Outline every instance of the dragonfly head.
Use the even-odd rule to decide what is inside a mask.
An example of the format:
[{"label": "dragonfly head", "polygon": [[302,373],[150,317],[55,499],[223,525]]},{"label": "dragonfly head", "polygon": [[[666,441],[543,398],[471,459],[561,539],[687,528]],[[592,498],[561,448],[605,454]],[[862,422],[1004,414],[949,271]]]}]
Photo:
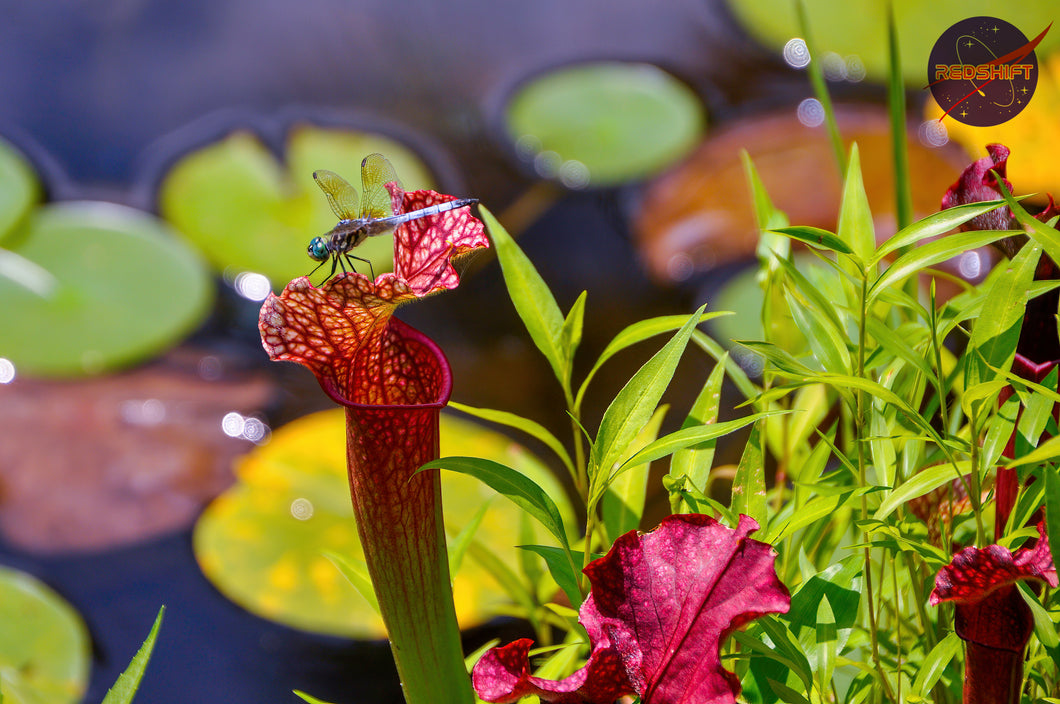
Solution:
[{"label": "dragonfly head", "polygon": [[328,259],[329,253],[326,240],[322,237],[313,237],[308,246],[308,254],[314,261],[322,262]]}]

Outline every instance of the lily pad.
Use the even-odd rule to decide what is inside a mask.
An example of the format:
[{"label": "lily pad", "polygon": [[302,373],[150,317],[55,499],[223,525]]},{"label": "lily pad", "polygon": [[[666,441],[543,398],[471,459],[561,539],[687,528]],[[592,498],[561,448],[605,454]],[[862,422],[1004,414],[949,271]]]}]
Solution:
[{"label": "lily pad", "polygon": [[[215,500],[201,516],[194,533],[194,549],[204,574],[229,598],[257,615],[308,631],[373,640],[385,635],[380,617],[324,554],[333,553],[354,564],[363,559],[352,514],[345,465],[345,415],[340,409],[308,415],[275,431],[269,443],[245,456],[237,466],[238,483]],[[455,472],[441,473],[447,532],[452,536],[471,521],[484,504],[490,505],[474,538],[491,554],[508,565],[519,564],[517,545],[528,542],[520,532],[520,510],[480,482]],[[533,456],[503,436],[443,414],[441,422],[441,455],[474,455],[490,458],[518,468],[543,486],[556,501],[570,526],[572,512],[556,479]],[[499,614],[510,601],[486,570],[474,561],[474,549],[467,554],[453,580],[458,620],[463,629],[480,624]],[[540,542],[547,542],[543,529],[534,528]]]},{"label": "lily pad", "polygon": [[10,359],[19,371],[38,376],[70,376],[97,373],[141,361],[171,346],[199,324],[212,304],[213,286],[200,259],[154,217],[130,208],[104,202],[70,202],[46,206],[34,212],[7,249],[0,251],[0,307],[3,311],[4,333],[0,338],[0,356]]},{"label": "lily pad", "polygon": [[507,130],[521,156],[533,160],[539,176],[558,178],[565,185],[574,187],[611,185],[645,177],[666,167],[690,152],[704,130],[705,114],[701,102],[689,87],[656,66],[636,63],[596,62],[559,69],[535,78],[519,88],[509,103],[505,117]]},{"label": "lily pad", "polygon": [[0,243],[10,236],[16,225],[26,217],[35,203],[40,199],[40,187],[32,167],[14,147],[0,138]]},{"label": "lily pad", "polygon": [[[251,271],[266,275],[278,291],[290,280],[309,273],[316,264],[305,251],[311,238],[328,232],[338,221],[312,177],[313,170],[325,168],[341,174],[360,190],[360,164],[367,153],[383,152],[392,163],[407,190],[432,187],[429,170],[406,146],[377,134],[305,126],[291,130],[286,147],[286,165],[279,163],[265,145],[249,132],[237,132],[180,160],[165,178],[159,192],[159,212],[193,243],[218,270]],[[372,261],[376,275],[392,269],[393,243],[391,235],[371,238],[359,248],[358,255]]]},{"label": "lily pad", "polygon": [[90,641],[86,626],[76,611],[55,592],[30,575],[10,568],[0,567],[0,689],[4,704],[73,704],[80,700],[87,686],[90,670]]},{"label": "lily pad", "polygon": [[[995,16],[1003,9],[1004,19],[1016,25],[1029,38],[1034,37],[1056,18],[1056,0],[1028,0],[999,7],[995,0],[940,0],[930,3],[913,0],[871,0],[863,2],[850,2],[846,0],[804,0],[812,37],[820,53],[833,52],[843,61],[855,56],[869,80],[884,82],[888,74],[887,33],[887,7],[892,6],[898,31],[903,75],[909,88],[921,89],[926,84],[928,57],[933,46],[943,32],[959,20],[977,16]],[[729,9],[748,33],[779,54],[790,39],[802,36],[796,14],[796,4],[788,0],[759,0],[748,2],[728,1]],[[1060,45],[1060,34],[1051,31],[1039,46],[1039,54]]]}]

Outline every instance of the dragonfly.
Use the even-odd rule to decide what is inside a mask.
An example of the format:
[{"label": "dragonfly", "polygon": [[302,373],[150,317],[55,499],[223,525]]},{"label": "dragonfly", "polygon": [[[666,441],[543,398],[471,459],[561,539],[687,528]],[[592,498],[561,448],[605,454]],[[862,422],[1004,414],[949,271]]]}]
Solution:
[{"label": "dragonfly", "polygon": [[310,275],[331,259],[332,263],[329,279],[340,266],[345,274],[347,265],[355,271],[352,259],[367,263],[374,278],[374,272],[370,261],[350,252],[369,237],[387,234],[400,225],[416,219],[433,216],[444,212],[478,203],[476,198],[457,199],[408,212],[394,214],[390,192],[386,188],[386,183],[395,183],[400,188],[401,184],[391,163],[382,154],[374,153],[364,158],[361,165],[362,195],[359,208],[356,189],[342,177],[330,170],[316,170],[313,175],[315,181],[322,190],[339,222],[325,235],[312,238],[308,246],[308,255],[315,261],[320,262]]}]

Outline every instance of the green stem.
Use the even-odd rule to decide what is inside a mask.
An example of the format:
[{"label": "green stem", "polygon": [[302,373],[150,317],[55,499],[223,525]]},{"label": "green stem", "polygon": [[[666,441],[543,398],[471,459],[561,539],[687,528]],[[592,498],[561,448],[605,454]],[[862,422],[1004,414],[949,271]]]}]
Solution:
[{"label": "green stem", "polygon": [[[864,566],[865,600],[869,621],[869,631],[873,663],[888,701],[895,701],[893,696],[880,659],[876,612],[873,599],[872,558],[871,548],[868,544],[871,538],[866,529],[863,533],[864,551]],[[864,489],[867,485],[867,471],[864,445],[867,405],[864,392],[859,389],[855,393],[856,405],[856,420],[854,424],[855,439],[855,448],[857,456],[859,487]],[[866,340],[867,336],[868,277],[862,271],[861,282],[861,292],[859,304],[859,328],[857,374],[858,378],[866,378],[865,369]],[[862,518],[869,517],[867,496],[863,493],[860,499]]]}]

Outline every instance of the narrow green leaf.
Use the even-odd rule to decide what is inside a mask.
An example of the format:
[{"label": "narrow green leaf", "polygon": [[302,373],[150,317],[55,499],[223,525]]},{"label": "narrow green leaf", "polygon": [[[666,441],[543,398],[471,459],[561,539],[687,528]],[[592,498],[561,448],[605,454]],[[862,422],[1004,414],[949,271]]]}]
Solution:
[{"label": "narrow green leaf", "polygon": [[1006,187],[1003,179],[997,179],[1002,194],[1017,221],[1025,228],[1026,234],[1052,258],[1054,262],[1060,261],[1060,231],[1045,224],[1029,214]]},{"label": "narrow green leaf", "polygon": [[771,524],[770,529],[764,540],[769,543],[775,544],[789,537],[796,531],[818,521],[833,515],[838,511],[848,507],[863,495],[874,490],[874,486],[852,489],[840,494],[829,496],[815,496],[802,506],[792,513],[782,522]]},{"label": "narrow green leaf", "polygon": [[309,704],[332,704],[309,694],[300,690],[293,690],[294,694]]},{"label": "narrow green leaf", "polygon": [[730,357],[724,348],[714,339],[697,329],[693,332],[692,341],[720,364],[724,366],[729,377],[743,396],[747,399],[753,398],[759,391],[751,381],[744,370],[737,361]]},{"label": "narrow green leaf", "polygon": [[1043,468],[1045,488],[1045,504],[1046,526],[1049,543],[1054,565],[1058,564],[1060,556],[1060,466],[1050,465]]},{"label": "narrow green leaf", "polygon": [[684,448],[691,447],[728,434],[766,417],[787,413],[789,411],[775,410],[760,413],[729,421],[685,428],[666,435],[651,443],[629,458],[623,466],[648,462],[664,457]]},{"label": "narrow green leaf", "polygon": [[901,229],[879,247],[875,255],[873,264],[896,251],[903,250],[924,239],[944,235],[970,220],[1004,205],[1003,199],[993,201],[979,202],[956,206],[936,212]]},{"label": "narrow green leaf", "polygon": [[429,469],[441,469],[458,472],[477,478],[524,510],[542,524],[560,543],[565,548],[569,548],[567,534],[560,512],[551,497],[537,484],[519,472],[503,464],[483,458],[452,456],[434,460],[423,465],[418,471]]},{"label": "narrow green leaf", "polygon": [[1018,396],[1014,395],[1002,404],[997,413],[992,415],[987,423],[985,439],[982,448],[984,466],[992,467],[997,464],[1012,434],[1020,405]]},{"label": "narrow green leaf", "polygon": [[963,643],[955,632],[951,632],[940,641],[922,661],[913,684],[913,692],[919,696],[927,696],[938,681],[949,663],[962,649]]},{"label": "narrow green leaf", "polygon": [[540,441],[552,450],[562,462],[573,477],[575,473],[574,464],[562,443],[546,428],[533,420],[505,411],[468,406],[451,400],[447,406],[453,409],[481,419],[514,428],[530,435]]},{"label": "narrow green leaf", "polygon": [[792,671],[799,677],[808,692],[812,687],[812,671],[808,661],[797,638],[781,620],[772,616],[766,616],[757,620],[757,623],[773,642],[776,652],[783,655],[793,666]]},{"label": "narrow green leaf", "polygon": [[487,500],[481,505],[472,518],[455,536],[447,540],[447,546],[449,570],[451,578],[458,573],[463,561],[464,556],[473,540],[490,506],[490,501]]},{"label": "narrow green leaf", "polygon": [[[688,447],[673,451],[668,476],[675,480],[684,476],[696,489],[701,491],[705,489],[714,458],[716,440],[712,439]],[[725,370],[724,360],[716,364],[693,404],[688,415],[682,425],[682,430],[716,423],[720,409],[721,391]],[[683,505],[677,512],[686,512],[690,507]]]},{"label": "narrow green leaf", "polygon": [[1049,613],[1043,606],[1038,597],[1025,581],[1019,580],[1016,584],[1024,601],[1031,610],[1034,623],[1034,633],[1045,647],[1049,649],[1055,649],[1060,642],[1057,632],[1057,627],[1050,617]]},{"label": "narrow green leaf", "polygon": [[764,528],[767,524],[768,516],[766,502],[765,471],[761,443],[760,424],[756,423],[752,428],[737,468],[732,484],[731,509],[733,513],[748,515]]},{"label": "narrow green leaf", "polygon": [[[573,608],[578,609],[582,605],[583,597],[578,584],[579,578],[565,552],[555,547],[538,545],[524,545],[519,548],[538,555],[544,560],[549,571],[556,583],[563,591]],[[576,563],[580,565],[584,554],[573,550],[572,554]]]},{"label": "narrow green leaf", "polygon": [[570,387],[569,371],[570,361],[566,356],[562,340],[565,321],[552,293],[531,262],[495,217],[484,207],[480,206],[479,211],[492,239],[509,295],[533,342],[548,361],[561,385],[566,389]]},{"label": "narrow green leaf", "polygon": [[[636,322],[626,327],[613,338],[601,353],[578,390],[574,406],[575,410],[579,410],[590,382],[602,365],[617,353],[633,345],[660,334],[678,331],[689,319],[683,315],[673,315],[656,317]],[[717,317],[731,315],[731,312],[714,312],[703,314],[698,322],[705,322]],[[700,332],[700,337],[707,337]]]},{"label": "narrow green leaf", "polygon": [[775,208],[747,151],[741,148],[740,156],[751,191],[753,207],[756,221],[760,234],[756,252],[760,261],[772,263],[787,258],[790,252],[790,238],[774,235],[769,230],[786,227],[790,224],[786,215]]},{"label": "narrow green leaf", "polygon": [[810,700],[796,690],[783,683],[771,678],[767,678],[767,682],[780,701],[785,702],[785,704],[810,704]]},{"label": "narrow green leaf", "polygon": [[797,327],[804,336],[822,368],[842,373],[851,373],[850,355],[845,339],[834,326],[829,324],[828,316],[822,313],[814,306],[806,305],[794,296],[791,290],[783,292],[790,311]]},{"label": "narrow green leaf", "polygon": [[851,148],[842,196],[837,233],[838,237],[849,246],[857,260],[857,265],[860,270],[872,259],[876,246],[874,225],[862,177],[858,147],[855,143]]},{"label": "narrow green leaf", "polygon": [[1027,301],[1027,291],[1042,251],[1040,246],[1028,243],[1016,255],[991,287],[989,297],[990,305],[984,308],[974,327],[965,356],[966,362],[966,384],[970,386],[995,379],[993,368],[1009,369],[1015,354]]},{"label": "narrow green leaf", "polygon": [[818,691],[825,697],[829,694],[838,649],[836,621],[827,594],[818,603],[815,628],[816,653],[816,670],[818,678]]},{"label": "narrow green leaf", "polygon": [[798,360],[785,350],[769,342],[746,340],[735,340],[737,344],[747,348],[760,355],[773,365],[772,371],[776,371],[795,376],[808,376],[816,373],[815,371]]},{"label": "narrow green leaf", "polygon": [[[610,536],[616,537],[639,527],[644,510],[650,466],[650,462],[640,462],[636,464],[623,465],[621,475],[613,478],[602,498],[601,509],[605,526]],[[659,430],[668,408],[664,405],[659,407],[639,434],[627,453],[631,456],[634,449],[638,450],[657,439]]]},{"label": "narrow green leaf", "polygon": [[331,551],[323,551],[323,555],[332,563],[366,601],[375,613],[380,614],[378,602],[365,562],[361,560],[351,560],[344,556]]},{"label": "narrow green leaf", "polygon": [[816,248],[846,254],[853,254],[852,248],[837,235],[829,231],[820,228],[809,226],[790,226],[767,230],[770,232],[803,242]]},{"label": "narrow green leaf", "polygon": [[129,704],[133,700],[151,656],[162,621],[165,609],[163,605],[159,611],[150,632],[140,648],[132,659],[129,665],[118,678],[115,683],[108,691],[103,700],[102,704]]},{"label": "narrow green leaf", "polygon": [[[532,591],[532,585],[518,575],[514,571],[505,560],[500,559],[494,550],[485,546],[476,539],[471,542],[467,554],[491,576],[514,603],[519,605],[532,623],[537,624],[537,618],[534,612],[538,605],[536,596]],[[561,549],[557,549],[561,554],[565,554]]]},{"label": "narrow green leaf", "polygon": [[947,463],[927,467],[906,481],[896,489],[887,494],[873,517],[877,520],[882,520],[892,513],[897,507],[904,504],[910,500],[924,495],[945,484],[959,478],[969,476],[971,469],[970,464],[966,461],[961,461],[954,464]]},{"label": "narrow green leaf", "polygon": [[826,374],[812,374],[808,380],[829,384],[838,390],[845,389],[859,389],[873,395],[881,401],[894,407],[902,413],[940,446],[945,446],[943,439],[925,418],[907,402],[892,391],[875,381],[850,375]]},{"label": "narrow green leaf", "polygon": [[641,367],[619,392],[604,413],[597,436],[590,455],[590,482],[598,484],[605,482],[617,462],[653,414],[663,393],[669,384],[690,337],[697,324],[705,306],[701,306],[686,322],[674,337],[658,352]]},{"label": "narrow green leaf", "polygon": [[[969,231],[946,236],[915,248],[900,256],[871,284],[868,296],[869,302],[875,301],[885,289],[900,283],[907,277],[959,255],[968,250],[984,246],[1003,238],[1018,233],[1011,231]],[[954,208],[942,212],[950,213]],[[917,227],[918,223],[910,227]]]},{"label": "narrow green leaf", "polygon": [[571,378],[573,360],[582,338],[587,291],[583,290],[570,309],[565,317],[560,336],[560,343],[567,366],[564,375],[567,380]]}]

